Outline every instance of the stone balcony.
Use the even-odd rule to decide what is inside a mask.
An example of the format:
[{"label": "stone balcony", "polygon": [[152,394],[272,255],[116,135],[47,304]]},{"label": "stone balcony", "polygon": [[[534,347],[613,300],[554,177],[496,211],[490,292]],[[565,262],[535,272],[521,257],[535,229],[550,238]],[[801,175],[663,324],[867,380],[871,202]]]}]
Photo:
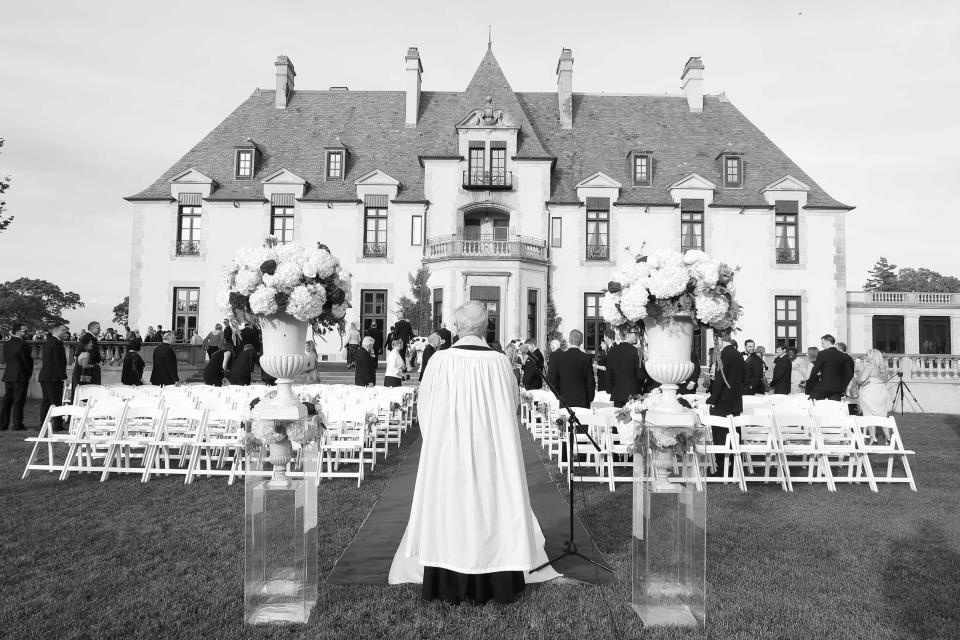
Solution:
[{"label": "stone balcony", "polygon": [[424,262],[431,262],[461,259],[479,260],[515,260],[545,264],[548,262],[547,243],[543,240],[517,235],[511,235],[502,237],[488,236],[465,236],[461,233],[447,236],[432,238],[427,240]]},{"label": "stone balcony", "polygon": [[939,308],[960,307],[960,293],[916,292],[870,291],[848,291],[847,296],[848,306],[867,307],[916,307]]}]

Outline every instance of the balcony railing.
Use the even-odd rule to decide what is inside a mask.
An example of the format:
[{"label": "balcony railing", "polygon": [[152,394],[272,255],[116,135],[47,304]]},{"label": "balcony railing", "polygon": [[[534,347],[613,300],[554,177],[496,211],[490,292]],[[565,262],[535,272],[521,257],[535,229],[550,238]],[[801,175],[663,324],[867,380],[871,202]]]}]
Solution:
[{"label": "balcony railing", "polygon": [[920,292],[874,291],[856,291],[847,293],[848,304],[878,306],[917,307],[915,306],[932,307],[952,306],[960,308],[960,293]]},{"label": "balcony railing", "polygon": [[387,242],[366,242],[363,247],[364,257],[386,257],[387,253]]},{"label": "balcony railing", "polygon": [[776,248],[776,260],[777,264],[795,264],[799,263],[799,249],[783,248]]},{"label": "balcony railing", "polygon": [[473,171],[465,171],[463,174],[463,188],[470,190],[508,190],[512,189],[512,172],[506,171],[495,171],[491,172]]},{"label": "balcony railing", "polygon": [[610,253],[608,244],[588,244],[586,247],[586,260],[608,260]]},{"label": "balcony railing", "polygon": [[196,240],[181,240],[177,242],[177,255],[200,255],[200,242]]},{"label": "balcony railing", "polygon": [[426,260],[441,260],[467,258],[521,260],[547,262],[546,241],[517,235],[497,237],[491,235],[473,236],[465,236],[461,234],[452,235],[428,239],[426,249]]}]

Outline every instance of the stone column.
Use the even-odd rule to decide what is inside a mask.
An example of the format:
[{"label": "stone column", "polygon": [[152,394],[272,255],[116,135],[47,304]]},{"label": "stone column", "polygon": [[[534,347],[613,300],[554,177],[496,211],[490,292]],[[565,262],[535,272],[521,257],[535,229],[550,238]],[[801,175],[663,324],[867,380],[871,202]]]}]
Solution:
[{"label": "stone column", "polygon": [[919,315],[904,315],[904,332],[905,354],[919,354],[920,350],[919,337]]}]

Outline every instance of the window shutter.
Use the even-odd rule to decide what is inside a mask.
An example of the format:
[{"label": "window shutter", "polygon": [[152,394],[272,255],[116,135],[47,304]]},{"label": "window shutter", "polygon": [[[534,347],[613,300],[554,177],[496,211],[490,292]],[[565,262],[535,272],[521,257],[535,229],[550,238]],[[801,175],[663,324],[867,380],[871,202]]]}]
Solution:
[{"label": "window shutter", "polygon": [[275,207],[295,207],[295,199],[294,194],[272,194],[271,199],[271,205]]},{"label": "window shutter", "polygon": [[[506,149],[507,145],[505,141],[493,141],[490,143],[491,149]],[[478,143],[481,145],[482,147],[482,143]]]},{"label": "window shutter", "polygon": [[179,205],[184,206],[202,206],[202,194],[198,193],[181,193],[179,196]]},{"label": "window shutter", "polygon": [[688,213],[704,213],[704,199],[681,199],[681,212]]},{"label": "window shutter", "polygon": [[372,208],[388,208],[388,195],[366,195],[364,201],[365,207]]},{"label": "window shutter", "polygon": [[610,207],[610,198],[586,197],[586,209],[592,211],[609,211]]},{"label": "window shutter", "polygon": [[787,201],[777,200],[775,203],[775,214],[798,214],[798,201]]}]

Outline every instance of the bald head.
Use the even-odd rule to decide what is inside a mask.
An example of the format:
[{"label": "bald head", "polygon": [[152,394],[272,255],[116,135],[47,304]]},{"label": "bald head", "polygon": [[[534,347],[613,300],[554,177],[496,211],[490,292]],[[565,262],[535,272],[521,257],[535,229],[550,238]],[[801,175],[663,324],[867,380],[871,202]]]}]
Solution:
[{"label": "bald head", "polygon": [[475,301],[469,301],[455,310],[455,322],[459,337],[472,336],[483,337],[487,328],[488,318],[486,307],[481,302]]}]

